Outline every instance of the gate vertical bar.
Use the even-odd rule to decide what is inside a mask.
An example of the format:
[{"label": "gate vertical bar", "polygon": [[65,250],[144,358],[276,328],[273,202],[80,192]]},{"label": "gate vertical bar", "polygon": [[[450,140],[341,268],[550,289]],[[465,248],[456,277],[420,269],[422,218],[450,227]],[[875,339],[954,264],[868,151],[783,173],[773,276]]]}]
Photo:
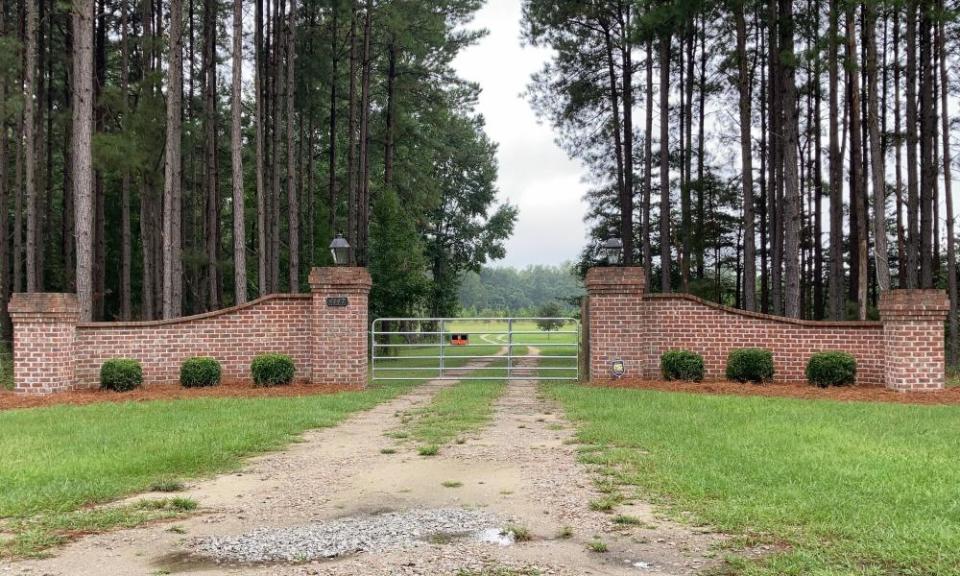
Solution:
[{"label": "gate vertical bar", "polygon": [[510,380],[512,376],[513,344],[513,318],[508,318],[508,341],[507,364],[507,380]]},{"label": "gate vertical bar", "polygon": [[442,378],[444,377],[445,362],[445,343],[446,339],[445,328],[445,320],[441,318],[439,325],[440,354],[439,362],[440,368],[439,373],[439,377]]},{"label": "gate vertical bar", "polygon": [[576,381],[579,382],[580,380],[581,369],[580,353],[582,341],[582,326],[579,321],[575,321],[574,325],[575,327],[577,339],[576,358]]}]

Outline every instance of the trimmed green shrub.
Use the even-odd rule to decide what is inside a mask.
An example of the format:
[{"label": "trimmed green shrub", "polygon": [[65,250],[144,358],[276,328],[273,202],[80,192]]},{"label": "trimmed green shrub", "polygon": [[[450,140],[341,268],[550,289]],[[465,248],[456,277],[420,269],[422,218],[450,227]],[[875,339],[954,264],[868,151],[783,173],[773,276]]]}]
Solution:
[{"label": "trimmed green shrub", "polygon": [[664,352],[661,356],[661,373],[665,380],[702,381],[704,374],[704,362],[702,356],[694,352],[686,350],[671,350]]},{"label": "trimmed green shrub", "polygon": [[813,354],[806,365],[805,375],[810,384],[820,387],[851,385],[855,382],[856,370],[856,359],[848,353],[837,351],[826,351]]},{"label": "trimmed green shrub", "polygon": [[222,372],[220,363],[215,359],[211,357],[193,357],[185,360],[182,364],[180,370],[180,382],[181,386],[188,388],[216,386],[220,381]]},{"label": "trimmed green shrub", "polygon": [[726,378],[740,382],[751,382],[760,383],[772,380],[774,372],[773,356],[771,350],[756,348],[733,349],[729,354],[726,367]]},{"label": "trimmed green shrub", "polygon": [[141,364],[137,360],[126,358],[113,358],[105,361],[102,365],[100,371],[100,388],[120,392],[129,391],[139,387],[143,381],[143,377]]},{"label": "trimmed green shrub", "polygon": [[251,364],[251,372],[256,386],[268,386],[285,385],[289,384],[293,381],[295,373],[295,367],[293,361],[289,356],[280,354],[262,354],[255,357]]}]

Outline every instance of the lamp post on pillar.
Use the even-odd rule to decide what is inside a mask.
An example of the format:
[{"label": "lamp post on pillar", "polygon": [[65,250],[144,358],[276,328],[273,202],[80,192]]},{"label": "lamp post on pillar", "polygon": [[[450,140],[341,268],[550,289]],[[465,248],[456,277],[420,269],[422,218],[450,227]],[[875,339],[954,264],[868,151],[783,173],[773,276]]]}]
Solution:
[{"label": "lamp post on pillar", "polygon": [[329,246],[333,259],[335,265],[339,266],[343,266],[348,263],[350,246],[349,244],[342,234],[337,234]]},{"label": "lamp post on pillar", "polygon": [[618,266],[622,263],[623,245],[621,238],[612,237],[604,241],[601,245],[600,250],[603,255],[605,263],[609,266]]}]

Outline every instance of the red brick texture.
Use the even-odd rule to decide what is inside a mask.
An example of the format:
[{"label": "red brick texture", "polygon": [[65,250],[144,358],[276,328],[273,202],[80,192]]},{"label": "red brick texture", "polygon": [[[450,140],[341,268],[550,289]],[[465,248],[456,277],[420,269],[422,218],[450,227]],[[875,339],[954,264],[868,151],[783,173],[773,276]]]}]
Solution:
[{"label": "red brick texture", "polygon": [[905,391],[943,389],[945,373],[943,324],[949,310],[949,299],[943,290],[894,290],[882,294],[878,305],[883,325],[883,341],[886,353],[884,366],[886,383],[889,388]]},{"label": "red brick texture", "polygon": [[[367,296],[371,279],[364,269],[315,269],[310,276],[315,294],[278,294],[266,296],[243,305],[204,314],[165,321],[80,323],[76,296],[71,294],[14,294],[8,306],[14,326],[14,378],[17,392],[39,394],[99,386],[99,370],[104,360],[119,357],[135,358],[142,363],[145,384],[178,382],[180,365],[185,358],[199,355],[212,356],[221,363],[225,380],[246,380],[250,378],[249,366],[254,356],[263,353],[280,353],[289,355],[295,363],[297,380],[322,384],[362,386],[367,382]],[[327,306],[327,296],[349,298],[346,307]]]},{"label": "red brick texture", "polygon": [[589,369],[584,371],[593,381],[612,378],[610,363],[614,360],[624,360],[627,376],[639,376],[645,373],[644,364],[648,327],[643,321],[645,280],[643,268],[634,267],[590,268],[585,280],[586,289],[589,296],[584,320],[586,345],[584,351]]},{"label": "red brick texture", "polygon": [[[336,267],[332,268],[316,268],[311,271],[309,278],[313,300],[312,348],[313,382],[319,384],[362,386],[367,383],[368,363],[368,296],[373,281],[365,268],[353,267]],[[328,299],[345,299],[346,305],[331,305],[332,303],[343,304],[343,302],[329,302]]]},{"label": "red brick texture", "polygon": [[178,383],[181,362],[191,356],[212,356],[221,363],[223,379],[236,380],[250,379],[250,363],[257,354],[278,353],[289,355],[294,361],[297,380],[309,381],[312,373],[310,337],[311,296],[278,294],[263,297],[242,305],[205,314],[164,321],[132,322],[104,322],[81,324],[77,327],[76,348],[76,387],[83,388],[99,386],[99,369],[106,359],[118,357],[132,358],[141,361],[145,384]]},{"label": "red brick texture", "polygon": [[591,381],[611,379],[610,364],[615,359],[624,360],[627,377],[658,378],[660,355],[670,349],[688,349],[703,355],[707,378],[722,378],[730,349],[759,346],[773,351],[776,381],[803,381],[806,363],[813,353],[826,350],[841,350],[852,354],[858,362],[857,383],[865,385],[883,385],[900,390],[938,389],[944,386],[943,326],[947,308],[944,291],[891,291],[882,297],[880,306],[883,322],[822,322],[797,320],[739,310],[706,302],[693,296],[677,294],[644,294],[644,271],[640,268],[594,268],[587,273],[586,284],[589,303],[584,307],[589,341],[586,347]]},{"label": "red brick texture", "polygon": [[72,294],[39,293],[25,294],[18,293],[12,295],[8,308],[14,327],[14,340],[13,347],[15,384],[18,392],[33,394],[44,394],[72,389],[75,379],[75,342],[76,328],[79,317],[79,306],[76,296]]}]

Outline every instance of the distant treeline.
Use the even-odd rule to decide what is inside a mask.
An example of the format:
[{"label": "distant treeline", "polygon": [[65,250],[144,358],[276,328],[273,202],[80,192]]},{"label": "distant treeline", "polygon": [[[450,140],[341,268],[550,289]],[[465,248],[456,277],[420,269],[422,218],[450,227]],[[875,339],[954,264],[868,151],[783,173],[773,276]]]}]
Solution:
[{"label": "distant treeline", "polygon": [[546,305],[557,304],[562,315],[568,315],[576,312],[578,299],[584,292],[571,264],[563,264],[558,266],[531,266],[521,269],[510,267],[484,267],[479,274],[471,273],[464,277],[460,291],[460,303],[463,316],[499,316],[509,314],[517,316],[536,316]]}]

